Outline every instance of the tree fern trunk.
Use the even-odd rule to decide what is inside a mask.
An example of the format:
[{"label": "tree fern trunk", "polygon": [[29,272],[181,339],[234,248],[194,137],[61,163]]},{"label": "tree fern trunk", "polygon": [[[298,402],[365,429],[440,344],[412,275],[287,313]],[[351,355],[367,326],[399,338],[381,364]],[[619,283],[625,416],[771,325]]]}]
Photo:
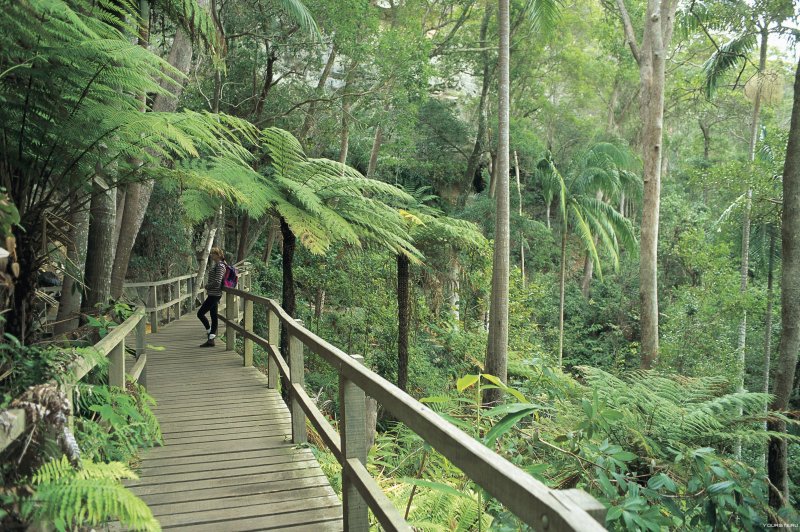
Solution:
[{"label": "tree fern trunk", "polygon": [[397,289],[398,311],[398,356],[397,365],[398,375],[397,382],[400,389],[406,391],[408,382],[408,353],[409,331],[409,260],[405,255],[399,254],[396,256],[397,264]]}]

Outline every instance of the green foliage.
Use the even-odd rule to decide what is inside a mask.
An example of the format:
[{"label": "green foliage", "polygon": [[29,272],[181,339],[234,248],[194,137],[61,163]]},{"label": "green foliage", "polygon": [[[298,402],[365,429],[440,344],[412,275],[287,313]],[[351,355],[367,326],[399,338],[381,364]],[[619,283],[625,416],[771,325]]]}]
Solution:
[{"label": "green foliage", "polygon": [[160,526],[147,505],[121,484],[120,479],[136,479],[136,475],[126,466],[120,462],[104,463],[84,462],[79,469],[75,470],[66,457],[45,463],[33,476],[32,481],[36,491],[32,498],[24,502],[27,517],[39,522],[52,523],[59,532],[82,526],[96,526],[111,520],[118,520],[122,525],[135,530],[158,531]]},{"label": "green foliage", "polygon": [[85,455],[93,459],[108,461],[131,461],[140,448],[160,444],[162,440],[159,424],[151,409],[155,404],[155,400],[138,384],[130,383],[126,391],[102,385],[90,385],[79,383],[77,387],[77,412],[80,417],[76,418],[76,436]]}]

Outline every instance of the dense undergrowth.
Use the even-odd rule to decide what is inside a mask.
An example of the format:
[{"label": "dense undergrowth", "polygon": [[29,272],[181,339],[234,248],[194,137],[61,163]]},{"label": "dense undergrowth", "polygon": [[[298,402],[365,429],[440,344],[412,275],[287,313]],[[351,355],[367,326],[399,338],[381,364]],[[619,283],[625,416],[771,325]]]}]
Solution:
[{"label": "dense undergrowth", "polygon": [[[108,386],[108,359],[97,355],[91,347],[23,346],[11,334],[6,334],[5,342],[0,344],[0,388],[3,394],[0,408],[20,407],[25,409],[27,420],[34,419],[25,433],[3,451],[1,464],[2,486],[0,493],[0,527],[4,530],[26,530],[30,526],[52,526],[59,530],[78,530],[115,520],[133,530],[160,530],[160,526],[145,503],[122,485],[122,480],[138,478],[133,470],[140,449],[161,443],[160,425],[151,410],[156,401],[136,382],[128,382],[125,390]],[[95,332],[89,339],[104,335],[129,313],[129,308],[118,306],[112,312],[93,318]],[[94,362],[98,365],[77,384],[69,384],[69,365],[79,358]]]}]

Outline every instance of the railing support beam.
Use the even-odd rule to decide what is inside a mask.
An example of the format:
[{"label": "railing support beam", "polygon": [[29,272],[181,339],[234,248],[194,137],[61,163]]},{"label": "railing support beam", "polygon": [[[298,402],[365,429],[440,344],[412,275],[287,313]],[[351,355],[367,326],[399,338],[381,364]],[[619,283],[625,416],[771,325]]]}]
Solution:
[{"label": "railing support beam", "polygon": [[[252,333],[253,331],[253,302],[252,300],[241,298],[244,302],[244,327],[246,331]],[[249,367],[253,365],[253,341],[249,337],[245,336],[244,341],[244,359],[243,363],[245,367]]]},{"label": "railing support beam", "polygon": [[[342,473],[342,490],[344,530],[351,532],[360,531],[369,532],[368,506],[362,495],[358,491],[347,463],[347,459],[356,459],[365,464],[367,459],[366,436],[365,393],[354,383],[340,374],[339,393],[341,416],[340,426],[342,453],[344,461]],[[363,357],[354,354],[353,358],[363,364]]]},{"label": "railing support beam", "polygon": [[[279,349],[280,341],[280,322],[279,317],[273,310],[269,309],[268,312],[268,343],[278,349]],[[277,363],[273,357],[268,355],[268,389],[274,389],[277,387],[278,377],[278,368]]]},{"label": "railing support beam", "polygon": [[158,312],[156,308],[158,304],[157,291],[157,286],[152,286],[150,290],[148,301],[148,305],[151,310],[150,315],[150,319],[151,333],[158,333]]},{"label": "railing support beam", "polygon": [[[238,318],[238,313],[234,294],[227,292],[225,293],[226,303],[226,317],[231,323],[235,323]],[[226,349],[229,351],[235,351],[236,334],[235,330],[231,327],[226,327]]]},{"label": "railing support beam", "polygon": [[110,363],[108,372],[109,376],[109,385],[125,389],[125,361],[124,357],[125,353],[125,341],[123,337],[118,344],[112,349],[109,355]]},{"label": "railing support beam", "polygon": [[[145,321],[143,317],[137,324],[136,329],[136,349],[135,347],[137,362],[141,356],[146,356],[145,332],[146,334],[145,325]],[[146,364],[144,365],[138,380],[140,385],[146,388]]]}]

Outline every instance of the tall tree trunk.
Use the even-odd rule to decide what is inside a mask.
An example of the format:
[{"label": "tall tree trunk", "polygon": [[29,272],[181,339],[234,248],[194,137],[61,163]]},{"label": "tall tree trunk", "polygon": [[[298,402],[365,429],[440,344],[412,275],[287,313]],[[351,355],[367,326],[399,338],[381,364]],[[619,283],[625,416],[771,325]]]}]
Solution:
[{"label": "tall tree trunk", "polygon": [[70,221],[71,226],[67,246],[67,259],[68,263],[62,284],[61,295],[57,317],[53,332],[57,335],[63,334],[78,327],[79,323],[78,316],[81,306],[83,294],[83,276],[85,268],[88,240],[90,216],[89,210],[84,207],[73,206]]},{"label": "tall tree trunk", "polygon": [[374,135],[373,144],[370,155],[366,178],[373,178],[376,170],[378,155],[381,147],[383,134],[381,125],[380,124],[376,126]]},{"label": "tall tree trunk", "polygon": [[[781,296],[781,336],[773,389],[774,399],[770,408],[774,410],[785,410],[788,406],[793,387],[800,346],[800,60],[797,67],[794,85],[794,99],[783,175],[782,246]],[[787,462],[788,447],[786,439],[774,437],[770,439],[768,453],[768,473],[770,481],[779,491],[770,490],[769,499],[770,506],[777,509],[788,503],[789,496]],[[786,424],[778,418],[771,418],[768,425],[771,431],[786,432]]]},{"label": "tall tree trunk", "polygon": [[548,229],[551,229],[551,208],[552,200],[548,200],[550,201],[546,201],[546,225]]},{"label": "tall tree trunk", "polygon": [[767,303],[765,322],[764,344],[764,376],[762,389],[763,393],[769,393],[771,358],[772,330],[773,314],[774,286],[774,264],[776,241],[774,226],[770,223],[768,227],[769,239]]},{"label": "tall tree trunk", "polygon": [[475,174],[478,170],[480,163],[481,157],[484,151],[484,139],[486,134],[487,124],[487,104],[490,85],[492,77],[487,40],[488,27],[493,10],[491,2],[486,5],[480,28],[479,46],[482,50],[482,84],[481,93],[478,106],[478,124],[475,141],[472,151],[468,159],[465,177],[465,183],[473,182]]},{"label": "tall tree trunk", "polygon": [[567,229],[567,228],[566,223],[562,228],[561,255],[560,286],[559,321],[559,342],[558,363],[558,367],[562,368],[563,359],[564,318],[565,296],[566,264]]},{"label": "tall tree trunk", "polygon": [[648,0],[643,34],[640,48],[637,43],[630,17],[623,0],[617,0],[626,40],[639,67],[641,96],[640,112],[642,121],[643,177],[644,186],[640,244],[641,364],[643,368],[651,368],[658,356],[658,293],[657,258],[661,178],[663,150],[663,120],[666,54],[672,35],[677,0]]},{"label": "tall tree trunk", "polygon": [[[748,186],[742,224],[742,247],[740,277],[740,293],[744,295],[747,291],[748,285],[752,198],[752,187]],[[745,388],[745,373],[747,326],[747,309],[743,307],[738,329],[737,348],[737,360],[739,367],[738,391],[743,392]],[[751,163],[755,160],[755,151],[757,142],[760,117],[761,99],[761,83],[759,79],[754,99],[749,145],[749,159]],[[767,26],[765,25],[761,33],[761,38],[759,68],[759,74],[763,73],[766,65],[768,40]],[[737,439],[734,448],[734,454],[737,458],[741,458],[741,440]],[[743,410],[739,408],[740,415]]]},{"label": "tall tree trunk", "polygon": [[[509,275],[509,220],[510,216],[509,163],[509,43],[510,36],[509,19],[509,0],[498,0],[499,47],[498,66],[498,141],[496,177],[496,216],[490,318],[489,340],[485,366],[486,372],[496,376],[504,383],[507,378],[508,317]],[[501,395],[499,389],[489,389],[484,393],[483,402],[487,404],[499,402]]]},{"label": "tall tree trunk", "polygon": [[[521,218],[523,215],[523,202],[521,190],[521,185],[519,163],[517,152],[514,150],[515,173],[518,196],[518,213]],[[525,237],[524,232],[521,228],[520,233],[520,262],[522,282],[524,288],[526,284],[525,257]]]},{"label": "tall tree trunk", "polygon": [[86,295],[83,305],[84,312],[90,312],[98,303],[107,303],[111,296],[111,275],[114,258],[114,237],[117,193],[115,188],[109,188],[102,179],[98,177],[93,186],[93,194],[91,202],[85,277]]},{"label": "tall tree trunk", "polygon": [[[154,180],[148,180],[137,183],[131,183],[127,190],[119,236],[115,244],[116,252],[113,261],[111,295],[116,298],[122,294],[122,289],[126,276],[132,250],[137,236],[143,222],[154,186]],[[191,36],[182,29],[178,28],[167,60],[169,64],[184,74],[188,74],[191,65],[193,52]],[[176,110],[183,86],[181,82],[177,87],[170,85],[171,95],[161,94],[156,95],[152,108],[153,112],[172,112]],[[146,47],[148,40],[140,38],[140,42]],[[202,5],[206,4],[205,0],[197,2]]]},{"label": "tall tree trunk", "polygon": [[397,289],[398,311],[398,357],[397,361],[398,381],[398,386],[402,391],[407,391],[408,377],[408,353],[409,331],[409,259],[403,254],[396,255],[397,267]]}]

